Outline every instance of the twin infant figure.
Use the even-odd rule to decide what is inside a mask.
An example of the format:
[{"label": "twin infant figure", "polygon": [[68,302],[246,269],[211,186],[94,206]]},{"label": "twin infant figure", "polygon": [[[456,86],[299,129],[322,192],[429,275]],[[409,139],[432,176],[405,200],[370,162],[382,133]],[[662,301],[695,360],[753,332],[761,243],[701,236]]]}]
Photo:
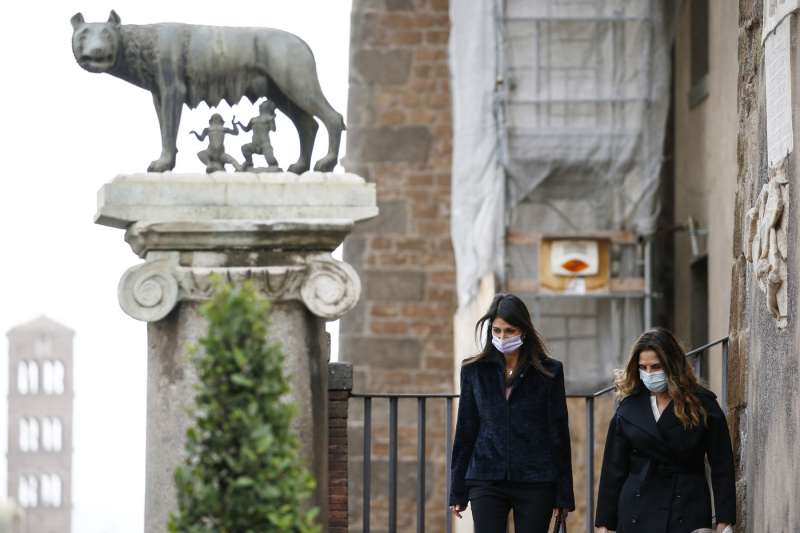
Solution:
[{"label": "twin infant figure", "polygon": [[[199,134],[194,130],[190,131],[200,142],[208,137],[209,143],[208,148],[199,152],[198,157],[206,167],[206,172],[225,171],[225,164],[230,164],[238,171],[245,171],[253,167],[253,154],[263,155],[268,165],[267,171],[276,172],[281,170],[278,166],[278,162],[274,156],[269,137],[270,131],[276,131],[275,120],[275,104],[268,100],[261,103],[259,107],[259,115],[253,118],[245,125],[237,121],[234,115],[232,121],[233,129],[226,128],[223,117],[218,113],[214,113],[209,120],[209,126]],[[242,152],[245,160],[242,165],[230,155],[225,152],[224,143],[225,134],[239,135],[239,127],[245,132],[253,131],[252,142],[242,145]]]}]

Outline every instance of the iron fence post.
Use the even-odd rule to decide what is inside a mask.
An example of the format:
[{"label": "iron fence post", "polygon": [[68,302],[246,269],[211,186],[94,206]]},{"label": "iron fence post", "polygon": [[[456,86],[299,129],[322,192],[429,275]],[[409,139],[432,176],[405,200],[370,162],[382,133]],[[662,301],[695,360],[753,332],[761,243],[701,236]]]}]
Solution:
[{"label": "iron fence post", "polygon": [[591,395],[586,398],[586,499],[586,529],[587,533],[593,533],[594,497],[594,399]]},{"label": "iron fence post", "polygon": [[417,533],[425,533],[425,479],[426,475],[425,464],[425,450],[426,444],[425,440],[426,418],[426,398],[421,396],[418,400],[418,426],[417,439],[418,443],[417,454],[417,482],[416,493],[417,507]]},{"label": "iron fence post", "polygon": [[728,413],[728,381],[729,347],[729,338],[726,337],[722,343],[721,347],[722,351],[721,387],[722,405],[723,412],[727,415]]},{"label": "iron fence post", "polygon": [[397,439],[398,425],[398,397],[389,397],[389,404],[390,409],[389,434],[389,484],[388,491],[389,495],[388,522],[388,529],[389,533],[396,533],[397,527],[397,476],[398,454],[398,443]]},{"label": "iron fence post", "polygon": [[362,527],[363,533],[370,533],[370,513],[371,491],[371,397],[364,397],[364,417],[363,456],[362,481],[363,491],[362,514]]},{"label": "iron fence post", "polygon": [[446,533],[452,533],[452,514],[449,509],[449,497],[451,486],[451,466],[452,444],[452,415],[453,399],[449,396],[445,402],[445,414],[446,456],[445,460],[446,480],[445,509],[446,516],[445,521],[446,528],[445,529]]}]

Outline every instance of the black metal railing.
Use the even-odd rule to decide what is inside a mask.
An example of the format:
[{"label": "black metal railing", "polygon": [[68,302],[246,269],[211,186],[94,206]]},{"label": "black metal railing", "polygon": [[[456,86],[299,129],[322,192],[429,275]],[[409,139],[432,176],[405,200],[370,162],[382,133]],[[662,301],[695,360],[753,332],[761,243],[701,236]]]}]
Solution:
[{"label": "black metal railing", "polygon": [[[416,394],[377,393],[373,394],[353,393],[351,397],[363,400],[364,431],[363,435],[362,510],[362,533],[370,533],[370,524],[372,441],[372,400],[378,398],[388,399],[389,405],[388,488],[388,533],[396,533],[397,529],[398,404],[400,399],[417,400],[417,453],[416,500],[416,533],[425,533],[425,487],[426,473],[425,452],[426,416],[428,400],[443,400],[445,413],[445,457],[446,483],[445,498],[442,503],[445,514],[445,533],[452,533],[452,515],[448,509],[448,497],[450,490],[450,457],[452,450],[453,432],[452,421],[453,401],[459,395],[446,393]],[[595,400],[613,391],[615,387],[612,385],[590,394],[567,394],[567,398],[584,399],[586,416],[585,484],[586,514],[585,520],[587,533],[593,533],[594,499],[595,477],[594,473],[595,433],[594,426]],[[722,362],[721,375],[721,407],[727,413],[728,336],[688,351],[687,356],[692,358],[695,370],[699,369],[699,356],[711,348],[720,345]]]},{"label": "black metal railing", "polygon": [[[351,398],[362,399],[364,420],[362,486],[363,490],[362,511],[362,533],[370,533],[370,524],[372,441],[372,400],[379,398],[389,399],[388,494],[388,533],[396,533],[397,527],[398,417],[398,405],[400,399],[417,400],[417,452],[416,499],[416,529],[418,533],[425,533],[425,499],[426,465],[425,461],[427,406],[428,400],[443,400],[445,427],[445,457],[449,458],[452,452],[453,430],[452,418],[453,414],[453,400],[459,395],[444,393],[416,394],[396,394],[386,393],[366,394],[352,393]],[[443,504],[445,510],[446,532],[452,532],[452,516],[448,509],[447,499],[450,489],[450,462],[445,459],[447,484]]]}]

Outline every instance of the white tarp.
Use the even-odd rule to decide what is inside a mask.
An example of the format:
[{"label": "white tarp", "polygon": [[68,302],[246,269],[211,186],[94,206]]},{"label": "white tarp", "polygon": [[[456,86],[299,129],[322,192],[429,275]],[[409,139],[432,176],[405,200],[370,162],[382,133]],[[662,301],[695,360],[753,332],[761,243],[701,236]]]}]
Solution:
[{"label": "white tarp", "polygon": [[653,233],[660,206],[657,195],[662,166],[664,133],[670,95],[672,26],[677,2],[657,0],[452,0],[450,37],[454,135],[452,179],[452,233],[457,265],[459,305],[464,305],[474,297],[480,277],[490,272],[503,273],[505,214],[546,180],[572,178],[604,182],[605,199],[598,199],[597,225],[581,230],[630,230],[642,235]]},{"label": "white tarp", "polygon": [[493,0],[451,0],[450,61],[452,76],[453,129],[454,133],[451,226],[452,239],[457,265],[457,287],[460,307],[470,301],[477,292],[480,278],[487,273],[503,271],[503,251],[505,192],[503,173],[498,160],[498,135],[494,107],[496,56]]}]

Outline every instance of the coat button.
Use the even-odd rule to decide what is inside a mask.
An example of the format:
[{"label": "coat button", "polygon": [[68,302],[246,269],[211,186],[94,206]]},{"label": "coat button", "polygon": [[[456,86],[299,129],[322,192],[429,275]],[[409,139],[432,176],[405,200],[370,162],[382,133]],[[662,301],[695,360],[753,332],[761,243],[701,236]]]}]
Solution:
[{"label": "coat button", "polygon": [[680,499],[681,497],[681,495],[680,494],[676,494],[676,499]]},{"label": "coat button", "polygon": [[635,518],[632,518],[631,522],[634,524],[638,523],[637,522],[637,518],[633,517]]},{"label": "coat button", "polygon": [[636,498],[637,497],[640,497],[640,492],[638,489],[635,493]]}]

